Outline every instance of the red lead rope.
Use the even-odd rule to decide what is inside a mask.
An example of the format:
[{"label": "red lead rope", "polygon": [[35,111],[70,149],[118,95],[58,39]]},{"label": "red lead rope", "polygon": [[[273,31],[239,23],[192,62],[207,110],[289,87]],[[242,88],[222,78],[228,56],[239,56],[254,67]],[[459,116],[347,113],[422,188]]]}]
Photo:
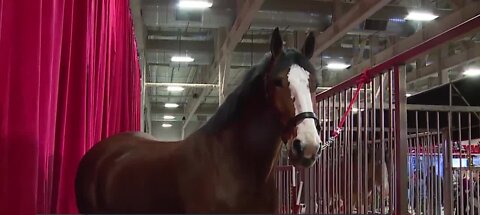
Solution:
[{"label": "red lead rope", "polygon": [[370,71],[366,68],[362,73],[361,77],[360,77],[358,82],[356,91],[354,95],[351,99],[349,105],[347,109],[340,120],[339,124],[338,124],[337,128],[335,128],[328,140],[328,141],[323,144],[320,150],[323,150],[331,145],[339,135],[342,130],[343,127],[348,115],[351,111],[356,100],[357,100],[361,90],[366,83],[370,80],[370,77],[368,73]]}]

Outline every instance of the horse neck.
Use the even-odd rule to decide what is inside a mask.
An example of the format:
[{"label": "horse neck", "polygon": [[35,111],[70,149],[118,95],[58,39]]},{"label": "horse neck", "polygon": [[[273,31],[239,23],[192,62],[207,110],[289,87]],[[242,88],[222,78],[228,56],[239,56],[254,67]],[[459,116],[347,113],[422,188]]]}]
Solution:
[{"label": "horse neck", "polygon": [[[237,131],[237,135],[228,142],[234,146],[234,148],[243,153],[236,153],[237,159],[243,161],[250,172],[251,171],[256,170],[256,174],[258,177],[265,178],[269,176],[277,161],[280,150],[281,142],[280,137],[283,127],[273,112],[266,109],[259,111],[257,111],[262,109],[255,109],[257,113],[248,112],[245,117],[246,118],[242,123],[232,127],[229,131]],[[256,169],[251,169],[252,165],[256,167]]]},{"label": "horse neck", "polygon": [[275,165],[280,147],[280,136],[283,128],[271,107],[263,97],[257,94],[250,97],[247,105],[243,108],[239,108],[236,113],[239,117],[222,125],[220,129],[213,134],[205,135],[210,137],[211,141],[208,141],[213,151],[221,152],[219,156],[224,156],[219,160],[227,160],[231,161],[226,165],[230,165],[231,171],[237,171],[233,174],[241,175],[243,177],[253,177],[257,180],[264,181],[271,177],[271,172]]}]

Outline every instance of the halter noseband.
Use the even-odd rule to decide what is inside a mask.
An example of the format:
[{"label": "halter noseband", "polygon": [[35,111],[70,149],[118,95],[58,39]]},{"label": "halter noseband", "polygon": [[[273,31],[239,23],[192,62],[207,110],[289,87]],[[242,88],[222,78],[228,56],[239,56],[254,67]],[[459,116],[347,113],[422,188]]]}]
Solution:
[{"label": "halter noseband", "polygon": [[287,129],[290,129],[299,124],[304,120],[310,118],[314,120],[314,123],[317,130],[318,131],[320,130],[320,126],[319,121],[314,112],[302,112],[297,115],[288,122]]}]

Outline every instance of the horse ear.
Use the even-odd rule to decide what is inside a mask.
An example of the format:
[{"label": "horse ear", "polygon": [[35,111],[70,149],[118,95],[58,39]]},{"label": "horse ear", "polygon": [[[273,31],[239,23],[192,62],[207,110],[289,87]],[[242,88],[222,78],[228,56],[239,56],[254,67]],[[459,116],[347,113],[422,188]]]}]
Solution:
[{"label": "horse ear", "polygon": [[280,34],[278,27],[276,27],[272,34],[270,45],[270,50],[273,56],[276,57],[282,52],[283,46],[283,41]]},{"label": "horse ear", "polygon": [[304,45],[301,50],[304,55],[309,59],[313,56],[313,54],[315,46],[315,37],[313,33],[311,32],[310,32],[307,37],[305,42]]}]

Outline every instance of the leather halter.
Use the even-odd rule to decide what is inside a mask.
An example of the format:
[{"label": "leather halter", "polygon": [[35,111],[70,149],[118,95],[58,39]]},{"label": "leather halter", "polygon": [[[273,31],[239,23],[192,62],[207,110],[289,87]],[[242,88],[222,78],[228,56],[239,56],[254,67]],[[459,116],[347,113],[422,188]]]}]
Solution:
[{"label": "leather halter", "polygon": [[293,127],[298,125],[299,124],[304,120],[310,118],[314,120],[314,123],[317,130],[318,132],[320,129],[320,125],[319,121],[314,112],[302,112],[297,115],[288,122],[288,129],[293,128]]}]

